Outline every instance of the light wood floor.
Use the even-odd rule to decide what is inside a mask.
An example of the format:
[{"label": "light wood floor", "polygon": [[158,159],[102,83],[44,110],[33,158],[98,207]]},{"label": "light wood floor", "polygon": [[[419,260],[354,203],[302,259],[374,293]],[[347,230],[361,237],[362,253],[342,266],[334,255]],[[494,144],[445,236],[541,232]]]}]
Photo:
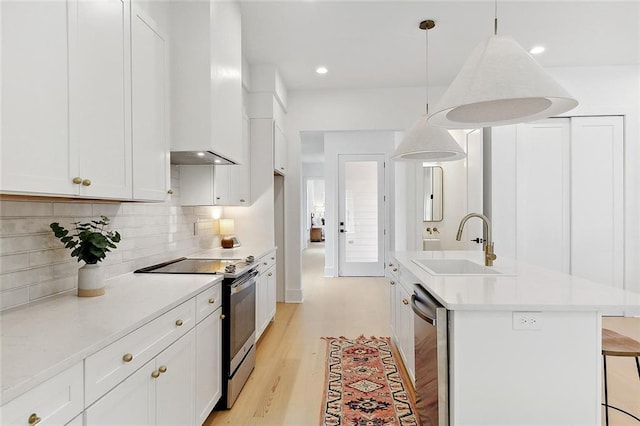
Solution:
[{"label": "light wood floor", "polygon": [[[302,276],[305,299],[304,304],[278,304],[275,321],[270,325],[258,344],[256,367],[231,411],[213,411],[204,426],[232,425],[243,426],[247,425],[300,426],[315,425],[319,424],[320,408],[323,395],[326,344],[322,336],[338,336],[355,337],[361,334],[380,336],[390,336],[389,301],[388,279],[384,278],[326,278],[322,277],[324,264],[324,243],[311,243],[311,247],[303,252],[303,271]],[[609,373],[610,402],[640,415],[640,383],[632,359],[610,358],[608,363]],[[640,340],[640,319],[622,318],[605,318],[604,326]],[[634,420],[610,410],[610,426],[639,426]]]},{"label": "light wood floor", "polygon": [[324,384],[326,344],[320,337],[356,337],[361,334],[380,336],[390,336],[389,305],[388,301],[389,287],[387,278],[323,278],[324,243],[312,243],[303,256],[303,284],[305,300],[303,304],[278,304],[275,319],[258,343],[256,367],[238,399],[231,410],[215,412],[205,422],[206,426],[228,425],[290,425],[301,426],[318,425]]}]

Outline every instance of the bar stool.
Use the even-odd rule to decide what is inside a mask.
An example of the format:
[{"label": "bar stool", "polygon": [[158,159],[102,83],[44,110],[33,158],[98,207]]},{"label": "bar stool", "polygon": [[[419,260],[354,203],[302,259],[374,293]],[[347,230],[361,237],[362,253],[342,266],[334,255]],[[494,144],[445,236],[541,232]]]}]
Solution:
[{"label": "bar stool", "polygon": [[605,405],[606,425],[609,426],[609,407],[629,416],[640,422],[640,418],[624,410],[608,404],[607,369],[606,360],[608,356],[631,357],[635,357],[636,366],[638,371],[638,376],[640,380],[640,342],[611,330],[607,329],[602,329],[602,349],[604,377],[604,388],[605,402],[601,405]]}]

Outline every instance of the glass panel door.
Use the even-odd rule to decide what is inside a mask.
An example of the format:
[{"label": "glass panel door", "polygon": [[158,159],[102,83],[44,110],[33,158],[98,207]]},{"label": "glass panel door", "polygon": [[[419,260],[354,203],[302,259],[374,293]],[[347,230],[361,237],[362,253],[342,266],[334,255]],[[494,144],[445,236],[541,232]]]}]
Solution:
[{"label": "glass panel door", "polygon": [[369,155],[340,155],[339,184],[339,218],[338,222],[339,236],[339,276],[384,276],[384,156],[380,154]]}]

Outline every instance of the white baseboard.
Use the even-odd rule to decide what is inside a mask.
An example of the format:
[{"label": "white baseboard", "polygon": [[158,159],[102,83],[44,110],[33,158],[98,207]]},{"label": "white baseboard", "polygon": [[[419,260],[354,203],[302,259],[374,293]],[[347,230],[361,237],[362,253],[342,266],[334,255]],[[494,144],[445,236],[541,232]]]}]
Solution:
[{"label": "white baseboard", "polygon": [[293,289],[291,290],[287,290],[286,293],[286,303],[303,303],[304,299],[303,294],[303,290],[301,289]]}]

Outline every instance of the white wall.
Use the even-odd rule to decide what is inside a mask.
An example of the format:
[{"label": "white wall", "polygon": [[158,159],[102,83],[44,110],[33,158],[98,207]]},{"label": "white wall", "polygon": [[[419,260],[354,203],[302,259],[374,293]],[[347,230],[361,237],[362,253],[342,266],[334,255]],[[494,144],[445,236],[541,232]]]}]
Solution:
[{"label": "white wall", "polygon": [[[387,166],[385,173],[385,194],[389,194],[389,188],[393,187],[393,169],[388,159],[393,152],[395,139],[394,132],[383,131],[377,132],[331,132],[325,133],[325,254],[325,276],[338,276],[338,253],[337,240],[338,202],[339,184],[338,180],[339,168],[338,155],[343,154],[351,154],[368,153],[385,154],[385,159]],[[385,204],[385,228],[390,229],[389,223],[393,223],[390,219],[390,203]],[[385,238],[385,252],[388,251],[390,231]]]}]

